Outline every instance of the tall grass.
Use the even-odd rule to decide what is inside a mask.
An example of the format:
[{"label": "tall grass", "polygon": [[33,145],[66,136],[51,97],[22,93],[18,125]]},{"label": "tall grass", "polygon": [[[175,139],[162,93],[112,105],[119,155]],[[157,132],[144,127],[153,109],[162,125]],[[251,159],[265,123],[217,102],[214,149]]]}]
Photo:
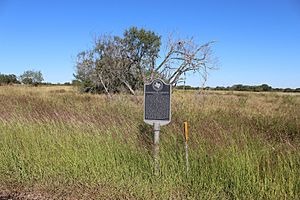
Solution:
[{"label": "tall grass", "polygon": [[[197,96],[192,92],[174,92],[172,104],[172,122],[161,129],[160,158],[160,176],[155,176],[153,171],[152,146],[152,128],[143,122],[143,98],[123,95],[114,96],[113,100],[101,95],[78,94],[72,87],[28,88],[24,87],[0,87],[0,186],[10,189],[17,188],[21,191],[26,189],[37,190],[64,198],[91,199],[248,199],[300,199],[300,97],[272,93],[266,94],[256,93],[208,92],[203,96]],[[182,127],[184,121],[189,121],[191,137],[190,135],[189,151],[190,169],[188,175],[185,170],[185,157]]]}]

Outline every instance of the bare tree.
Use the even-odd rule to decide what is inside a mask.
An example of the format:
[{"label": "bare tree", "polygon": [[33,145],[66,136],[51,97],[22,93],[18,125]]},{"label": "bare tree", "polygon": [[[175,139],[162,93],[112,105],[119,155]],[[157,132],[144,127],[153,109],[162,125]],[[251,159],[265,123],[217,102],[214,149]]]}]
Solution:
[{"label": "bare tree", "polygon": [[175,86],[183,80],[183,75],[190,72],[195,73],[200,73],[202,80],[202,85],[204,85],[207,80],[208,75],[208,71],[212,69],[216,69],[215,58],[212,57],[212,51],[211,47],[216,41],[212,41],[201,45],[199,45],[195,42],[193,38],[187,39],[180,39],[174,40],[170,35],[166,48],[166,53],[161,63],[151,70],[150,81],[154,79],[156,76],[160,76],[166,80],[171,84]]}]

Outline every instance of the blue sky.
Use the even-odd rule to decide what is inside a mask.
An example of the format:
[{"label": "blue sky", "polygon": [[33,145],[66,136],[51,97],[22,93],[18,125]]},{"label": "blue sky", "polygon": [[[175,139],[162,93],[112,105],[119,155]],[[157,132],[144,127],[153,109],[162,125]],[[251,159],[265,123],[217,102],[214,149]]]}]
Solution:
[{"label": "blue sky", "polygon": [[[18,75],[28,69],[42,70],[46,82],[61,83],[72,80],[75,67],[75,58],[78,52],[91,48],[93,36],[107,33],[121,35],[124,29],[135,26],[153,30],[165,38],[171,31],[182,37],[194,36],[199,43],[214,40],[218,41],[214,46],[214,53],[219,61],[219,70],[211,71],[207,86],[228,86],[239,83],[252,85],[266,83],[274,87],[289,87],[293,88],[300,87],[300,0],[247,0],[173,1],[159,1],[155,0],[143,1],[135,1],[131,0],[125,1],[55,0],[42,1],[38,0],[0,0],[0,73],[13,73]],[[197,77],[188,77],[188,84],[197,85],[199,82]]]}]

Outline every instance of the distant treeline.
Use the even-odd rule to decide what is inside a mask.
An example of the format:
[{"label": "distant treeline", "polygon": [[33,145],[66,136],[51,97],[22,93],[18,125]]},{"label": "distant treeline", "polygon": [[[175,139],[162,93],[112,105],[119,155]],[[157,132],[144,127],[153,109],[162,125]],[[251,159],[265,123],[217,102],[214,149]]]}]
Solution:
[{"label": "distant treeline", "polygon": [[[259,85],[255,86],[251,86],[247,85],[238,84],[236,85],[225,87],[220,86],[214,87],[204,87],[204,90],[211,90],[230,91],[243,91],[262,92],[273,92],[271,91],[280,92],[300,92],[300,88],[294,88],[296,89],[288,88],[273,88],[270,86],[266,84]],[[179,86],[176,86],[176,89],[183,90],[197,90],[200,88],[198,87],[193,87],[188,85],[184,86],[183,85]]]},{"label": "distant treeline", "polygon": [[18,76],[14,74],[1,74],[0,72],[0,85],[9,85],[18,84],[35,85],[33,86],[42,85],[77,85],[79,81],[75,80],[71,81],[73,82],[57,83],[43,82],[43,76],[41,72],[39,71],[29,70]]},{"label": "distant treeline", "polygon": [[[270,86],[266,84],[259,85],[255,86],[244,85],[240,84],[236,84],[236,85],[225,87],[221,86],[213,87],[204,87],[204,90],[210,90],[231,91],[242,91],[263,92],[270,92],[274,91],[281,92],[300,92],[300,88],[294,88],[296,89],[288,88],[273,88]],[[21,80],[23,79],[18,80],[17,76],[13,74],[8,74],[8,75],[0,73],[0,85],[19,84],[23,83],[26,84],[26,79]],[[73,80],[72,82],[58,83],[43,82],[39,82],[39,85],[49,85],[47,86],[54,85],[73,85],[77,86],[81,83],[77,80]],[[193,87],[189,85],[183,86],[185,85],[179,85],[181,86],[176,86],[176,89],[183,90],[197,90],[200,88],[198,87]]]},{"label": "distant treeline", "polygon": [[4,85],[19,84],[33,85],[36,86],[40,84],[44,81],[43,75],[42,75],[41,71],[30,70],[26,70],[19,76],[18,77],[14,74],[1,74],[0,72],[0,85]]}]

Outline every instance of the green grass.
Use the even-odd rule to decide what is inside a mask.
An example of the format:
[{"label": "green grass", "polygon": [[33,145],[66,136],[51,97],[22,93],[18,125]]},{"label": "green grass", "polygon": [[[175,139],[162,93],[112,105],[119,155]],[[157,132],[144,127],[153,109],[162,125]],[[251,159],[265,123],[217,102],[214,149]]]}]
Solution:
[{"label": "green grass", "polygon": [[[70,88],[42,88],[0,87],[0,163],[0,185],[9,188],[19,188],[20,192],[25,189],[38,190],[64,198],[73,197],[81,199],[213,199],[300,199],[300,97],[276,94],[242,93],[207,93],[205,97],[198,97],[190,92],[174,92],[172,104],[172,122],[161,129],[160,158],[160,175],[155,177],[153,170],[152,147],[152,128],[143,122],[142,98],[122,95],[109,99],[101,95],[79,94]],[[185,155],[182,128],[184,121],[188,121],[190,126],[190,138],[189,151],[190,169],[187,175],[185,168]]]}]

